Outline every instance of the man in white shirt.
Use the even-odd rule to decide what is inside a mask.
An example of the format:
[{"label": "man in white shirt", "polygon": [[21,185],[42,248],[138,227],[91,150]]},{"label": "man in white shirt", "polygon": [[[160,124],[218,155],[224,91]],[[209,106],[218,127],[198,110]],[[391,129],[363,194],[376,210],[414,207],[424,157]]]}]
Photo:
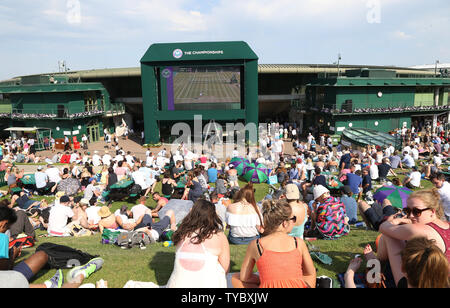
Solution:
[{"label": "man in white shirt", "polygon": [[59,169],[51,164],[48,164],[47,166],[47,170],[44,172],[46,173],[48,177],[50,182],[53,182],[57,184],[62,180],[61,177],[61,173]]},{"label": "man in white shirt", "polygon": [[70,231],[68,223],[68,218],[73,218],[73,220],[76,220],[76,217],[74,217],[74,213],[70,207],[71,200],[68,196],[64,195],[59,199],[59,204],[52,207],[50,211],[48,227],[48,233],[52,236],[70,236]]},{"label": "man in white shirt", "polygon": [[79,156],[77,152],[78,151],[74,151],[70,156],[70,163],[76,163],[74,162],[78,163],[80,160]]},{"label": "man in white shirt", "polygon": [[435,186],[437,188],[441,198],[441,200],[446,218],[447,221],[450,222],[450,183],[445,180],[445,175],[441,173],[437,173],[439,174],[434,174],[430,176],[430,180]]},{"label": "man in white shirt", "polygon": [[139,185],[144,192],[145,190],[145,196],[150,192],[151,188],[145,180],[145,176],[143,172],[139,171],[137,166],[135,166],[131,175],[134,181],[134,183]]},{"label": "man in white shirt", "polygon": [[105,153],[102,158],[102,162],[104,166],[105,165],[110,166],[111,164],[112,157],[111,156],[109,153],[109,151],[105,151]]},{"label": "man in white shirt", "polygon": [[95,166],[96,167],[101,165],[102,163],[102,158],[99,154],[98,156],[98,151],[94,151],[94,155],[92,157],[92,162],[93,166]]},{"label": "man in white shirt", "polygon": [[146,214],[152,217],[152,214],[151,209],[148,208],[145,204],[147,200],[146,197],[141,197],[139,200],[139,204],[136,205],[131,208],[131,211],[133,215],[133,219],[136,221],[138,221],[140,217],[146,215]]},{"label": "man in white shirt", "polygon": [[413,146],[411,150],[411,154],[414,160],[417,161],[419,158],[419,152],[416,146]]},{"label": "man in white shirt", "polygon": [[416,166],[414,166],[413,168],[412,166],[412,171],[409,176],[405,177],[403,185],[408,188],[413,189],[421,188],[421,173],[418,171]]}]

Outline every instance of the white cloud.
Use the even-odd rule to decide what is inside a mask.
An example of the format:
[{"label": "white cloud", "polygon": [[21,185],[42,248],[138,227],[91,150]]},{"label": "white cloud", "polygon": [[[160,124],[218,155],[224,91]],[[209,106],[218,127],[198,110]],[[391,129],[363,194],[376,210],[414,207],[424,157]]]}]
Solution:
[{"label": "white cloud", "polygon": [[398,30],[393,32],[392,31],[391,36],[392,38],[402,40],[408,40],[414,38],[413,36],[402,31]]}]

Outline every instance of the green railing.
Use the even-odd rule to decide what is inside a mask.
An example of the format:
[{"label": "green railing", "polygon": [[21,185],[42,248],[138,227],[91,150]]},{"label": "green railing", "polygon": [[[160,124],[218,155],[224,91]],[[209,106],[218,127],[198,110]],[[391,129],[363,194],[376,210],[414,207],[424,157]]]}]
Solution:
[{"label": "green railing", "polygon": [[364,114],[395,113],[415,112],[434,111],[446,111],[450,110],[450,105],[430,105],[430,102],[426,101],[427,102],[417,102],[413,105],[407,102],[399,102],[393,103],[386,105],[380,106],[380,104],[372,103],[345,103],[330,105],[324,105],[320,110],[321,112],[335,114],[359,114],[366,113]]},{"label": "green railing", "polygon": [[10,112],[8,117],[15,119],[72,119],[88,117],[105,114],[103,110],[99,107],[88,111],[72,110],[68,108],[46,107],[47,108],[29,109],[23,109],[13,108]]}]

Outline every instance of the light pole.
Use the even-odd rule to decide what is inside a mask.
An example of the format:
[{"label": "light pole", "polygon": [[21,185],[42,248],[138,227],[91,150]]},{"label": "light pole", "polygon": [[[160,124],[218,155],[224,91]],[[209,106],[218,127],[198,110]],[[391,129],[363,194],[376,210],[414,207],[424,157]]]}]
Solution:
[{"label": "light pole", "polygon": [[342,54],[338,53],[338,59],[337,66],[338,70],[337,75],[339,78],[340,74],[340,65],[341,55]]},{"label": "light pole", "polygon": [[437,65],[440,63],[439,60],[436,60],[435,63],[435,77],[437,77]]}]

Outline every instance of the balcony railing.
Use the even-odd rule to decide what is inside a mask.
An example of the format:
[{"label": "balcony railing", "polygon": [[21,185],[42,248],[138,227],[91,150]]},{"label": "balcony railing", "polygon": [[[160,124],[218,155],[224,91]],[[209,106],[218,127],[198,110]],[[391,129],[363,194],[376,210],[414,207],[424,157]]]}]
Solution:
[{"label": "balcony railing", "polygon": [[416,102],[414,106],[409,103],[394,103],[387,106],[381,107],[377,104],[365,104],[363,105],[358,103],[356,104],[347,103],[339,104],[340,105],[339,109],[336,104],[331,106],[324,106],[319,110],[323,113],[334,114],[360,114],[367,113],[371,114],[388,113],[420,112],[433,111],[450,111],[450,105],[430,105],[430,102]]},{"label": "balcony railing", "polygon": [[94,116],[104,114],[104,112],[101,108],[93,109],[86,111],[75,112],[71,111],[67,108],[52,108],[32,109],[34,110],[26,109],[21,109],[13,108],[10,113],[4,113],[0,114],[0,117],[6,117],[14,119],[74,119]]},{"label": "balcony railing", "polygon": [[110,109],[105,112],[105,116],[109,117],[114,116],[121,115],[125,113],[125,105],[122,103],[110,103]]}]

